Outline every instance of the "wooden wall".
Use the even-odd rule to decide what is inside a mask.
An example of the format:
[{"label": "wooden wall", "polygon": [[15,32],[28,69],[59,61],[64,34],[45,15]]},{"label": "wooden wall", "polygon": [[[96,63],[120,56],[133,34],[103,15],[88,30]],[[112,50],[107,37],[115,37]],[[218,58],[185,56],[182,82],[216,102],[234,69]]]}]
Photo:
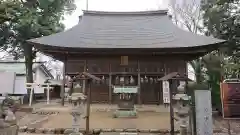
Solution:
[{"label": "wooden wall", "polygon": [[[135,86],[140,85],[140,95],[136,95],[136,104],[139,98],[141,103],[146,104],[162,104],[162,83],[158,80],[165,75],[172,72],[178,72],[183,74],[186,73],[186,62],[178,58],[171,57],[169,58],[164,57],[158,58],[152,57],[129,57],[128,61],[128,65],[124,66],[120,65],[120,57],[109,57],[107,58],[86,58],[82,60],[68,61],[66,64],[66,70],[68,74],[73,74],[78,72],[79,73],[84,71],[84,65],[86,66],[85,69],[90,73],[102,78],[102,82],[92,82],[92,101],[96,103],[110,103],[108,102],[115,103],[116,101],[117,95],[112,93],[112,89],[109,86],[110,82],[113,85],[118,85],[117,78],[118,78],[124,75],[126,81],[126,85],[133,85]],[[134,83],[129,83],[129,78],[134,78]],[[140,76],[140,79],[137,77]]]}]

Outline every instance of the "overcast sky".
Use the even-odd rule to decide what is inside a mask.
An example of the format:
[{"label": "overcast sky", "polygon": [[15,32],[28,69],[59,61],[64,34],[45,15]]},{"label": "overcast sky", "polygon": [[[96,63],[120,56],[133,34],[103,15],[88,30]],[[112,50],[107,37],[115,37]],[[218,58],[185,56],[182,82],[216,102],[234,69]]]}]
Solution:
[{"label": "overcast sky", "polygon": [[[167,9],[169,4],[168,4],[170,0],[88,0],[88,6],[88,10],[103,11],[143,11],[152,10],[163,9]],[[65,19],[63,22],[65,25],[67,30],[68,29],[72,27],[78,23],[78,16],[82,15],[82,10],[86,10],[87,5],[86,2],[87,0],[75,0],[75,1],[77,8],[71,15],[67,15],[66,14]],[[193,72],[191,68],[187,68],[191,71],[188,74],[191,79],[195,79],[194,78]],[[48,61],[49,59],[48,57],[44,56],[41,55],[40,58],[43,61]],[[185,0],[174,0],[172,1],[177,1],[177,3],[182,3],[180,2]],[[0,51],[0,56],[1,56],[5,53],[1,53]],[[52,64],[54,65],[57,64],[57,63]],[[58,63],[59,64],[61,65],[63,64]]]},{"label": "overcast sky", "polygon": [[[169,0],[88,0],[88,6],[88,10],[103,11],[143,11],[150,10],[163,9],[167,9],[168,1]],[[87,0],[76,0],[77,9],[75,11],[72,15],[68,16],[66,14],[65,18],[64,23],[67,29],[70,28],[78,23],[78,16],[80,16],[82,14],[82,10],[86,10],[87,5],[86,2]]]}]

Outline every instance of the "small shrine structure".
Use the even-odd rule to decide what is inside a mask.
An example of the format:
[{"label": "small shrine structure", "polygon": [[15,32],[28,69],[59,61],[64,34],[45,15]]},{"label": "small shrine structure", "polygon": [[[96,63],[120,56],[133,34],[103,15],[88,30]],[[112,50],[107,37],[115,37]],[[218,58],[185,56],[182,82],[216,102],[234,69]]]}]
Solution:
[{"label": "small shrine structure", "polygon": [[[72,126],[74,130],[72,131],[75,133],[74,135],[77,133],[79,133],[79,127],[80,127],[79,123],[81,119],[80,115],[84,114],[85,109],[84,108],[84,103],[86,99],[87,101],[85,118],[86,120],[86,133],[89,134],[90,124],[90,111],[91,93],[91,83],[93,80],[97,81],[101,81],[101,79],[97,77],[86,72],[81,72],[83,73],[77,74],[75,77],[74,76],[72,81],[78,82],[76,83],[81,83],[81,79],[82,80],[86,81],[87,86],[87,90],[86,88],[85,91],[82,90],[84,89],[79,89],[79,87],[77,87],[73,88],[73,90],[70,96],[71,96],[71,102],[73,105],[72,111],[71,114],[73,117],[73,124]],[[80,84],[76,84],[78,85]],[[84,93],[82,92],[86,92]],[[84,94],[86,93],[86,95]]]},{"label": "small shrine structure", "polygon": [[[28,40],[28,42],[41,52],[63,62],[64,62],[64,76],[67,75],[74,77],[77,73],[87,72],[102,79],[99,81],[91,81],[92,88],[91,95],[92,102],[103,103],[118,103],[119,95],[113,92],[113,86],[117,86],[123,82],[125,86],[137,86],[138,90],[133,101],[138,104],[163,104],[163,97],[162,82],[157,80],[162,77],[172,72],[176,72],[183,74],[187,74],[187,62],[195,59],[221,47],[225,41],[188,32],[181,29],[174,25],[171,18],[167,13],[167,10],[158,10],[156,11],[126,12],[84,11],[84,14],[80,17],[79,24],[66,31],[48,36]],[[85,87],[84,83],[81,87]]]}]

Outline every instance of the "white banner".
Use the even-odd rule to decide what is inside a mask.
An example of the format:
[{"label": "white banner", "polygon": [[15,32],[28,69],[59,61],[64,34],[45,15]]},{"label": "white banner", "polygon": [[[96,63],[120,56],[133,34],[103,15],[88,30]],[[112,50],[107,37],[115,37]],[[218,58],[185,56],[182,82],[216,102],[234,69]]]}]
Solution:
[{"label": "white banner", "polygon": [[114,86],[114,91],[112,92],[117,93],[137,93],[138,91],[138,87],[134,86],[119,86],[121,87],[117,86]]},{"label": "white banner", "polygon": [[163,85],[162,84],[163,88],[163,102],[166,103],[170,103],[170,94],[169,96],[170,92],[169,87],[169,82],[167,81],[162,81]]}]

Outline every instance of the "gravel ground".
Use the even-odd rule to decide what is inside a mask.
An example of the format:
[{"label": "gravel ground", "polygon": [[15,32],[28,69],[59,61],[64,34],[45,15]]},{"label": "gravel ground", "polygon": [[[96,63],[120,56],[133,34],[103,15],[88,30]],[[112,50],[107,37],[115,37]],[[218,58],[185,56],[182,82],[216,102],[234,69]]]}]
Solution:
[{"label": "gravel ground", "polygon": [[[91,112],[90,117],[90,127],[94,129],[100,128],[104,128],[116,129],[123,128],[123,129],[127,128],[136,129],[134,128],[141,129],[168,129],[170,126],[169,117],[169,113],[165,113],[145,112],[139,112],[138,114],[138,118],[113,118],[113,112]],[[72,127],[72,116],[68,113],[60,113],[60,114],[53,116],[53,115],[49,117],[48,121],[44,122],[41,127],[44,128],[68,128]],[[80,121],[80,123],[81,127],[85,127],[85,121],[84,119]]]},{"label": "gravel ground", "polygon": [[230,129],[233,133],[238,133],[240,135],[240,120],[225,120],[221,117],[218,117],[214,119],[215,121],[215,125],[217,125],[217,126],[222,128],[226,131],[227,131],[229,130],[229,126],[230,124]]},{"label": "gravel ground", "polygon": [[23,126],[29,126],[35,124],[36,122],[41,120],[49,116],[34,114],[29,114],[27,115],[26,115],[22,118],[19,120],[18,119],[18,124],[20,127]]},{"label": "gravel ground", "polygon": [[15,117],[16,115],[17,120],[20,120],[21,119],[29,113],[23,112],[16,112]]}]

